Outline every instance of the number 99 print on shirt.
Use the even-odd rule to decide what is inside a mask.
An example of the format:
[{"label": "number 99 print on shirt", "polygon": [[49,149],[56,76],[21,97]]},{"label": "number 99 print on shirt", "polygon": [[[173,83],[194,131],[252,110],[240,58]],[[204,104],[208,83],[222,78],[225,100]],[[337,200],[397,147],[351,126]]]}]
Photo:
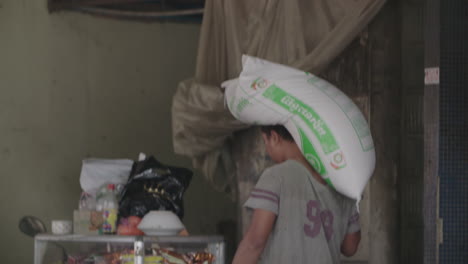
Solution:
[{"label": "number 99 print on shirt", "polygon": [[331,188],[318,182],[302,164],[293,160],[289,160],[280,164],[275,165],[265,170],[246,202],[245,206],[252,209],[262,209],[275,213],[277,218],[261,258],[261,263],[309,263],[308,260],[314,260],[321,264],[332,263],[340,263],[340,255],[339,248],[345,235],[359,231],[359,215],[356,210],[355,201],[338,193]]}]

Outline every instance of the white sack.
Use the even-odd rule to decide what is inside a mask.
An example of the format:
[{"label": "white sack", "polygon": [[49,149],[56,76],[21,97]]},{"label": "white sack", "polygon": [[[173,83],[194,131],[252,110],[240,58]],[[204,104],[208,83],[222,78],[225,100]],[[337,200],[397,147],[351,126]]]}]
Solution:
[{"label": "white sack", "polygon": [[373,141],[368,124],[358,107],[342,92],[331,84],[309,73],[286,66],[243,55],[243,69],[238,79],[225,82],[225,98],[229,109],[234,116],[241,121],[250,124],[268,125],[283,124],[289,131],[309,162],[326,181],[339,192],[353,199],[360,200],[363,191],[375,168],[375,154]]},{"label": "white sack", "polygon": [[80,182],[82,190],[92,195],[94,195],[97,190],[101,186],[106,183],[121,184],[125,184],[127,181],[130,174],[133,163],[133,160],[123,159],[96,159],[87,159],[83,160],[81,172],[80,177]]},{"label": "white sack", "polygon": [[196,73],[193,79],[181,82],[173,99],[172,120],[173,143],[175,153],[192,157],[194,168],[199,169],[204,177],[219,191],[235,190],[237,185],[235,174],[236,160],[232,159],[230,141],[234,132],[247,128],[231,116],[223,104],[223,95],[219,86],[222,81],[238,77],[242,67],[241,57],[244,53],[291,66],[318,74],[323,70],[364,30],[364,36],[366,26],[385,4],[386,0],[335,0],[331,1],[315,0],[206,0],[201,28],[196,65]]}]

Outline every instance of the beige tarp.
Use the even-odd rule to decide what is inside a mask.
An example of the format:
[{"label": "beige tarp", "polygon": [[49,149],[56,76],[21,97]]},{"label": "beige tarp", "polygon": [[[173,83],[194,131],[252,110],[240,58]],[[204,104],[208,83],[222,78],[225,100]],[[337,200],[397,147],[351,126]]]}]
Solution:
[{"label": "beige tarp", "polygon": [[234,119],[225,106],[223,94],[220,85],[223,81],[237,77],[241,70],[241,55],[246,54],[293,66],[309,72],[317,74],[327,66],[363,29],[382,7],[386,0],[206,0],[205,9],[200,38],[195,78],[181,82],[173,99],[172,115],[173,129],[173,142],[175,152],[192,158],[194,167],[201,170],[205,177],[219,190],[226,191],[233,182],[234,168],[230,150],[230,139],[233,132],[248,127]]}]

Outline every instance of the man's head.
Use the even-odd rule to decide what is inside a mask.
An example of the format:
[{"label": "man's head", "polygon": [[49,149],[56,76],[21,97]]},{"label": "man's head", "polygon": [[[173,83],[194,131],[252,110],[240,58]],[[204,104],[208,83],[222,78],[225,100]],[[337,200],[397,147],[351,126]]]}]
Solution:
[{"label": "man's head", "polygon": [[296,150],[297,148],[293,138],[289,132],[284,126],[280,125],[271,125],[269,126],[262,126],[261,129],[267,152],[274,162],[280,163],[290,158],[288,155],[292,150]]},{"label": "man's head", "polygon": [[292,142],[294,142],[294,140],[290,133],[289,132],[283,125],[270,125],[266,126],[261,126],[261,129],[262,133],[268,136],[271,136],[272,132],[274,132],[278,134],[282,139]]}]

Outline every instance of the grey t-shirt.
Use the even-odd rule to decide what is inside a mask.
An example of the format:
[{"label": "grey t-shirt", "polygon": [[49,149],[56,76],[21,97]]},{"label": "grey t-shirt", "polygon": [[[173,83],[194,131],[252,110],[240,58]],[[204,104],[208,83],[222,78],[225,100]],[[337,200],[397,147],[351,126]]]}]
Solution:
[{"label": "grey t-shirt", "polygon": [[278,263],[297,263],[340,264],[340,246],[346,234],[360,231],[359,218],[354,201],[338,193],[331,188],[318,182],[302,164],[293,160],[289,160],[280,164],[275,165],[265,170],[244,206],[254,209],[262,209],[270,211],[277,215],[276,221],[260,260],[260,263],[267,263],[271,264]]}]

